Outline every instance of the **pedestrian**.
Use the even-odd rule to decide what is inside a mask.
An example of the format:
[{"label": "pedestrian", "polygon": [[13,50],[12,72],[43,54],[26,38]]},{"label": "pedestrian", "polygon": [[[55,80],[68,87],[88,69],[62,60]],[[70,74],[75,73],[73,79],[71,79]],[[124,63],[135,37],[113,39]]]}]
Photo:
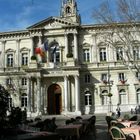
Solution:
[{"label": "pedestrian", "polygon": [[118,106],[116,110],[117,112],[117,117],[119,118],[121,114],[121,110],[119,106]]},{"label": "pedestrian", "polygon": [[131,110],[131,114],[135,113],[134,112],[132,107]]}]

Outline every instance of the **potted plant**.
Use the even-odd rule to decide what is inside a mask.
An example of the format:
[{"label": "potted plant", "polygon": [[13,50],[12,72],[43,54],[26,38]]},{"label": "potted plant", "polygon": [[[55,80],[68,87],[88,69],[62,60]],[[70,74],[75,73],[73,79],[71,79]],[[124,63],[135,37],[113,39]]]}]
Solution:
[{"label": "potted plant", "polygon": [[126,80],[120,80],[122,84],[125,84]]},{"label": "potted plant", "polygon": [[37,60],[36,56],[34,54],[32,57],[31,55],[31,60]]},{"label": "potted plant", "polygon": [[108,83],[107,80],[103,80],[103,83],[106,84]]},{"label": "potted plant", "polygon": [[112,97],[112,93],[108,93],[108,97]]},{"label": "potted plant", "polygon": [[73,56],[73,54],[72,53],[68,53],[66,56],[68,57],[66,58],[72,58]]},{"label": "potted plant", "polygon": [[31,55],[31,60],[29,66],[31,68],[37,68],[37,58],[34,54],[32,57]]}]

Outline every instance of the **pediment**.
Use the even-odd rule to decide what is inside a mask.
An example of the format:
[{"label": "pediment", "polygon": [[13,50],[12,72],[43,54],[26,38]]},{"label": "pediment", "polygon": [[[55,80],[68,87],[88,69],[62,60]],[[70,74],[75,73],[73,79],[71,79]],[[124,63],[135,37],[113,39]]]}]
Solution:
[{"label": "pediment", "polygon": [[33,25],[27,28],[28,29],[42,28],[47,29],[56,28],[60,28],[65,26],[76,25],[76,24],[67,20],[65,20],[61,18],[53,17],[49,17],[51,18],[48,18]]}]

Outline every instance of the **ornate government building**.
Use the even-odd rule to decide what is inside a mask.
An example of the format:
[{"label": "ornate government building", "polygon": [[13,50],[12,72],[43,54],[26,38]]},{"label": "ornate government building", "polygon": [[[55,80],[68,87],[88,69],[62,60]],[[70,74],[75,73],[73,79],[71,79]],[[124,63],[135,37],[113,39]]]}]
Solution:
[{"label": "ornate government building", "polygon": [[[107,24],[82,25],[80,16],[77,9],[77,3],[73,0],[65,0],[62,4],[59,17],[50,17],[26,28],[25,30],[6,32],[0,32],[0,83],[10,92],[9,101],[9,108],[18,106],[27,109],[28,115],[35,116],[42,114],[66,114],[64,115],[72,114],[77,115],[95,113],[106,113],[109,111],[116,111],[117,104],[121,106],[121,111],[128,111],[140,104],[140,92],[139,75],[135,69],[129,70],[122,62],[117,52],[120,52],[123,56],[123,51],[121,48],[121,40],[116,39],[116,43],[118,43],[118,51],[116,50],[106,43],[105,38],[110,31],[110,26]],[[140,59],[139,52],[140,42],[140,37],[135,36],[134,43],[136,46],[138,54],[137,59],[138,63]],[[130,24],[120,24],[115,25],[118,27],[132,30]],[[113,96],[108,96],[110,92]],[[138,23],[136,28],[140,27]]]}]

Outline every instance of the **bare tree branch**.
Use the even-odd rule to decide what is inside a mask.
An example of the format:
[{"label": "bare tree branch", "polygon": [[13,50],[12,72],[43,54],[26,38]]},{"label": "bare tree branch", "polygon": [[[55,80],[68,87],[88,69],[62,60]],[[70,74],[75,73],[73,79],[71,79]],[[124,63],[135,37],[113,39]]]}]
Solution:
[{"label": "bare tree branch", "polygon": [[[139,20],[140,22],[140,1],[138,0],[117,0],[115,4],[116,6],[116,11],[112,11],[112,10],[110,7],[108,0],[107,0],[102,3],[101,3],[100,7],[94,9],[93,14],[93,18],[100,22],[105,24],[108,25],[107,27],[110,32],[111,33],[106,33],[104,36],[104,42],[108,45],[115,49],[117,52],[117,49],[120,45],[117,44],[118,40],[121,44],[121,46],[123,50],[124,54],[118,54],[121,59],[123,64],[128,67],[131,71],[134,70],[138,72],[140,72],[140,67],[139,63],[140,57],[140,47],[136,45],[136,40],[138,40],[138,35],[140,38],[140,32],[138,26],[140,25]],[[138,57],[138,59],[137,60],[135,55],[137,55]],[[139,51],[138,54],[136,54],[137,51]],[[139,47],[138,49],[136,48]]]}]

